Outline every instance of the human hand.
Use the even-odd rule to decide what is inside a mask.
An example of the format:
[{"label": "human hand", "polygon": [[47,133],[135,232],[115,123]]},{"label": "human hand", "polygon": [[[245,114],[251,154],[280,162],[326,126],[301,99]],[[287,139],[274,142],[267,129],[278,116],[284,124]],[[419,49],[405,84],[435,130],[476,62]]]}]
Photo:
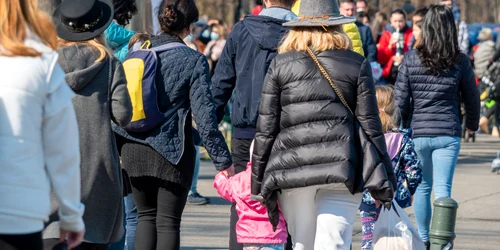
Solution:
[{"label": "human hand", "polygon": [[399,42],[399,38],[393,35],[390,40],[389,43],[389,48],[390,48],[394,47],[392,46]]},{"label": "human hand", "polygon": [[61,229],[60,232],[60,241],[63,242],[66,240],[67,242],[67,249],[70,250],[78,246],[82,243],[84,237],[85,231],[86,230],[84,230],[77,232],[70,232],[63,229]]},{"label": "human hand", "polygon": [[404,56],[400,55],[402,56],[395,56],[393,57],[393,61],[398,64],[401,64],[403,60]]},{"label": "human hand", "polygon": [[235,171],[234,166],[230,166],[230,167],[224,170],[220,171],[221,173],[227,177],[230,177],[235,175]]}]

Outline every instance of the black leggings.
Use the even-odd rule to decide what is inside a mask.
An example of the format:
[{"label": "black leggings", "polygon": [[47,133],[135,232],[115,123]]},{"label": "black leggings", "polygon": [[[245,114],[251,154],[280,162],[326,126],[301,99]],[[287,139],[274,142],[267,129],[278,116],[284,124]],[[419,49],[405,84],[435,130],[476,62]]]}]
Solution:
[{"label": "black leggings", "polygon": [[188,190],[179,185],[171,184],[167,187],[160,181],[154,178],[144,177],[132,178],[132,196],[137,208],[138,216],[138,220],[135,239],[135,248],[143,250],[176,250],[180,249],[180,233],[181,219],[187,198],[188,194]]},{"label": "black leggings", "polygon": [[41,232],[31,234],[15,235],[4,235],[0,234],[0,249],[3,250],[43,250],[43,244]]}]

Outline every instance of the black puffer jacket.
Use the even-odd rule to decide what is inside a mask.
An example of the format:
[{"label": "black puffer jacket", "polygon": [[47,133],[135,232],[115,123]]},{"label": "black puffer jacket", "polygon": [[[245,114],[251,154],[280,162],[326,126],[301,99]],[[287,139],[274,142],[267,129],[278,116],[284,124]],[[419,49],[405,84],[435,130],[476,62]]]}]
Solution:
[{"label": "black puffer jacket", "polygon": [[[276,199],[276,190],[296,188],[334,183],[344,183],[351,193],[363,192],[363,180],[370,178],[377,179],[380,187],[391,187],[388,179],[395,183],[392,167],[387,151],[378,111],[373,80],[369,61],[355,52],[343,50],[321,52],[317,54],[318,60],[330,75],[333,81],[341,91],[363,129],[377,148],[384,162],[373,173],[359,168],[361,150],[356,145],[355,124],[352,116],[337,96],[310,56],[305,52],[291,52],[278,55],[272,63],[266,78],[260,104],[252,167],[252,195],[261,195],[267,201]],[[386,195],[390,197],[380,197],[390,201],[392,197],[390,193]]]},{"label": "black puffer jacket", "polygon": [[396,105],[400,108],[401,112],[402,120],[405,126],[413,129],[415,137],[432,136],[452,136],[461,137],[460,103],[464,102],[466,113],[466,127],[474,131],[478,129],[480,109],[479,91],[475,84],[475,78],[469,59],[465,54],[461,54],[455,64],[449,71],[436,76],[429,72],[422,63],[416,51],[406,54],[400,69],[397,81],[395,85]]}]

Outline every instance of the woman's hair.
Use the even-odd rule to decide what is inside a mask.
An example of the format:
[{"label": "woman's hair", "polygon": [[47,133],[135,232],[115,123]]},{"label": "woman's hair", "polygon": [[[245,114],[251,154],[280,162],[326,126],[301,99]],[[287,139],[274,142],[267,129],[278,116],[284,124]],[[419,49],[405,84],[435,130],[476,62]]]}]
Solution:
[{"label": "woman's hair", "polygon": [[198,21],[199,17],[199,12],[194,0],[164,0],[161,4],[159,9],[158,18],[162,31],[168,34],[174,35],[173,34],[177,35],[184,30],[189,29],[190,25]]},{"label": "woman's hair", "polygon": [[68,41],[63,39],[59,39],[58,42],[58,46],[61,47],[65,47],[77,45],[82,44],[88,45],[95,48],[100,54],[99,58],[95,62],[99,62],[105,59],[107,55],[111,55],[113,54],[111,50],[107,47],[105,38],[104,33],[101,33],[100,35],[90,40],[84,41],[80,41],[76,42],[72,41]]},{"label": "woman's hair", "polygon": [[57,34],[53,25],[50,19],[37,8],[38,2],[37,0],[1,0],[0,5],[0,55],[9,56],[20,56],[37,57],[42,54],[30,46],[25,46],[25,40],[29,32],[33,32],[45,45],[53,49],[57,49]]},{"label": "woman's hair", "polygon": [[425,7],[418,9],[414,14],[414,16],[421,16],[422,18],[425,17],[425,16],[429,10],[429,8]]},{"label": "woman's hair", "polygon": [[263,0],[256,0],[254,1],[255,5],[263,5]]},{"label": "woman's hair", "polygon": [[309,47],[316,51],[322,51],[338,49],[344,50],[348,50],[352,49],[352,43],[350,38],[345,33],[342,26],[332,26],[326,27],[327,31],[322,27],[293,27],[283,39],[280,46],[279,45],[278,53],[282,54],[291,51],[305,51]]},{"label": "woman's hair", "polygon": [[135,15],[138,11],[135,0],[113,0],[114,8],[114,19],[118,24],[122,26],[126,26],[130,21],[133,15]]},{"label": "woman's hair", "polygon": [[128,48],[130,51],[135,44],[140,42],[143,43],[151,38],[151,34],[150,34],[147,32],[139,32],[135,34],[130,38],[128,45]]},{"label": "woman's hair", "polygon": [[217,28],[220,38],[227,39],[227,30],[225,25],[221,24],[217,24],[213,26],[215,27],[213,28]]},{"label": "woman's hair", "polygon": [[447,72],[450,68],[457,60],[460,54],[457,31],[453,14],[451,10],[444,6],[435,6],[430,7],[429,11],[426,15],[422,27],[422,36],[421,43],[417,48],[418,53],[423,65],[434,75],[438,75],[443,72]]},{"label": "woman's hair", "polygon": [[403,16],[406,21],[407,14],[401,9],[397,9],[391,12],[391,17],[396,14],[398,14],[403,15]]},{"label": "woman's hair", "polygon": [[392,86],[388,85],[376,85],[376,92],[377,104],[382,125],[382,132],[386,132],[394,128],[394,121],[393,119],[395,111],[395,96],[394,91]]},{"label": "woman's hair", "polygon": [[388,19],[386,14],[381,12],[377,12],[376,14],[375,12],[375,17],[371,25],[371,31],[375,42],[377,42],[378,36],[386,27],[386,23],[388,22]]}]

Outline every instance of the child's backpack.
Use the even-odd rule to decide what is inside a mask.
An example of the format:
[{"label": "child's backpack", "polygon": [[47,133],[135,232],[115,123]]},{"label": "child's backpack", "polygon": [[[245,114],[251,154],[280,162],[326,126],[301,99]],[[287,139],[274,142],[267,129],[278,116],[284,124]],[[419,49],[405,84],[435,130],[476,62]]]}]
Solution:
[{"label": "child's backpack", "polygon": [[[169,112],[164,113],[159,110],[158,101],[158,95],[155,81],[157,70],[157,53],[184,47],[188,47],[181,43],[170,43],[149,49],[150,41],[146,41],[139,50],[135,50],[128,55],[123,63],[123,67],[126,75],[127,83],[127,88],[130,96],[133,109],[133,114],[131,122],[124,129],[130,132],[143,132],[151,130],[163,122],[167,118],[172,116],[176,112],[177,108],[171,108]],[[181,103],[175,105],[181,106]]]}]

